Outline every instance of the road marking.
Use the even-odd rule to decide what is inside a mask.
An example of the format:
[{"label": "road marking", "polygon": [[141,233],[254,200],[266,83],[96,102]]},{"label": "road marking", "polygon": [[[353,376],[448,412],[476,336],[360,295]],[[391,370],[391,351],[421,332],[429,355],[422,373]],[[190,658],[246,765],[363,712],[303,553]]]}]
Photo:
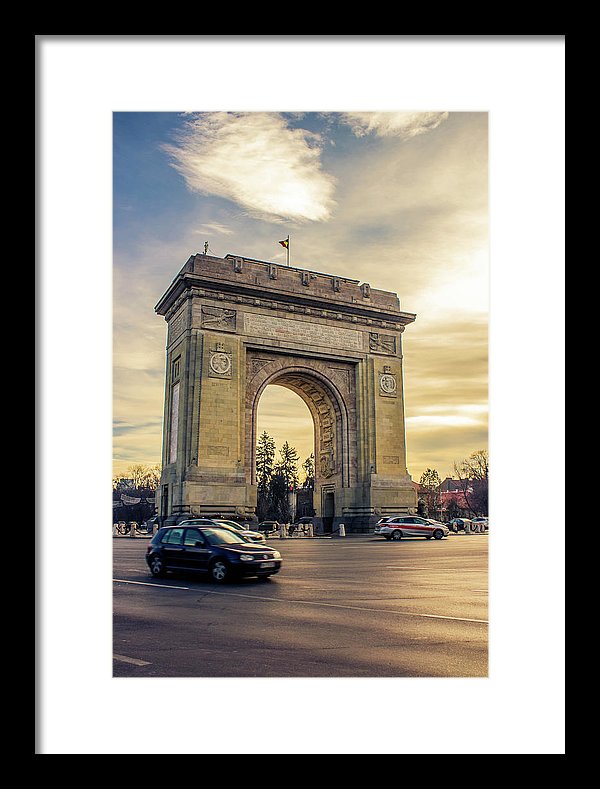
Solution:
[{"label": "road marking", "polygon": [[485,572],[477,568],[438,568],[434,566],[422,567],[418,567],[393,565],[389,565],[384,567],[387,569],[394,569],[411,570],[420,571],[427,570],[435,572],[440,572],[444,571],[453,572]]},{"label": "road marking", "polygon": [[[392,614],[402,616],[410,616],[420,618],[426,618],[441,619],[485,624],[489,624],[488,620],[438,615],[401,611],[344,605],[312,601],[296,600],[291,600],[236,593],[229,593],[206,590],[206,594],[218,595],[230,597],[239,597],[266,602],[286,603],[318,606],[325,607],[338,608],[346,610],[355,610],[367,612]],[[118,582],[151,586],[167,589],[177,589],[190,591],[189,587],[168,586],[159,584],[113,579],[114,581]]]},{"label": "road marking", "polygon": [[488,620],[447,616],[442,615],[424,614],[414,612],[398,611],[393,610],[335,604],[321,602],[297,600],[292,600],[263,597],[255,595],[245,595],[237,593],[223,593],[210,590],[210,594],[230,596],[235,596],[270,602],[289,603],[337,608],[348,610],[357,610],[367,612],[373,612],[425,618],[444,619],[485,624],[489,624]]},{"label": "road marking", "polygon": [[142,666],[151,665],[150,662],[121,655],[113,654],[113,659],[118,661],[135,665]]},{"label": "road marking", "polygon": [[189,587],[176,586],[163,584],[158,584],[147,582],[143,582],[135,581],[120,579],[113,579],[113,582],[130,584],[150,586],[161,588],[169,589],[190,590]]}]

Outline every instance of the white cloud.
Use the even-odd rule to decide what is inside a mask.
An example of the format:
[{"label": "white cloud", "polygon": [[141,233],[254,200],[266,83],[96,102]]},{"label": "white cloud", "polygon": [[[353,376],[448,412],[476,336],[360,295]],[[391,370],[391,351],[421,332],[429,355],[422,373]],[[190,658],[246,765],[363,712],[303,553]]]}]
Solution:
[{"label": "white cloud", "polygon": [[209,223],[201,224],[198,229],[193,231],[194,233],[199,234],[218,234],[229,235],[233,234],[233,230],[222,224],[214,222],[216,223]]},{"label": "white cloud", "polygon": [[334,178],[321,170],[321,137],[306,130],[289,128],[281,116],[270,113],[218,113],[195,114],[186,122],[175,143],[162,146],[172,158],[174,167],[184,178],[190,190],[204,194],[211,194],[234,201],[258,217],[284,219],[322,221],[329,217],[333,209]]},{"label": "white cloud", "polygon": [[373,132],[379,136],[393,136],[408,139],[420,134],[433,130],[448,118],[448,112],[347,112],[341,114],[342,120],[349,124],[357,137],[361,137]]}]

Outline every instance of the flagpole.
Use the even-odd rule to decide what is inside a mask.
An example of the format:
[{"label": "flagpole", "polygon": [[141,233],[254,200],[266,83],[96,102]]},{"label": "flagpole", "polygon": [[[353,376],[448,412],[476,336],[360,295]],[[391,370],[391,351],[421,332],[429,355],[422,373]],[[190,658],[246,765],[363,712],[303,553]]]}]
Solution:
[{"label": "flagpole", "polygon": [[287,239],[288,242],[286,250],[287,252],[287,264],[288,268],[290,264],[289,260],[290,250],[289,238],[290,239],[289,233]]}]

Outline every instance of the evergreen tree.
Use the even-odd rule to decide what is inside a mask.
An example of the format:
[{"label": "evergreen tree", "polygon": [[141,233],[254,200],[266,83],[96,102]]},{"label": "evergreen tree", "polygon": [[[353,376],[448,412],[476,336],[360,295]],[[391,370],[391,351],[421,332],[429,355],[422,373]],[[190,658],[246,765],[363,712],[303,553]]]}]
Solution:
[{"label": "evergreen tree", "polygon": [[275,443],[273,438],[264,430],[259,439],[256,450],[256,470],[258,489],[268,489],[273,471],[275,456]]},{"label": "evergreen tree", "polygon": [[288,487],[285,476],[280,468],[276,468],[271,478],[269,518],[272,518],[281,523],[288,523],[291,519],[291,513],[289,503]]},{"label": "evergreen tree", "polygon": [[271,517],[272,503],[272,480],[275,457],[275,443],[272,437],[264,430],[259,439],[256,450],[257,500],[257,518],[261,520]]},{"label": "evergreen tree", "polygon": [[299,483],[298,470],[298,465],[299,457],[295,448],[290,446],[286,440],[280,451],[280,460],[276,466],[276,472],[282,475],[288,489],[297,487]]}]

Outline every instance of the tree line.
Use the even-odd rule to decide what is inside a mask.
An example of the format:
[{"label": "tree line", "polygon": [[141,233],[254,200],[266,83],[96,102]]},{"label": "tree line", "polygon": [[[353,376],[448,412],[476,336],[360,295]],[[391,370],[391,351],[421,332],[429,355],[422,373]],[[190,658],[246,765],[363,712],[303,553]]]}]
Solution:
[{"label": "tree line", "polygon": [[[264,430],[256,446],[257,501],[257,516],[259,520],[275,520],[286,523],[293,518],[290,502],[290,492],[298,489],[313,490],[315,481],[315,468],[314,453],[310,454],[301,465],[297,450],[286,441],[279,451],[278,460],[275,440]],[[453,466],[454,479],[458,484],[460,502],[453,498],[444,506],[441,488],[442,480],[437,470],[429,468],[422,474],[419,483],[421,490],[418,499],[418,513],[425,517],[446,518],[488,516],[488,485],[489,463],[487,450],[478,450]],[[125,475],[113,477],[113,502],[121,505],[114,507],[114,519],[119,520],[142,522],[155,513],[154,496],[160,482],[161,470],[159,466],[137,464],[129,467]]]},{"label": "tree line", "polygon": [[304,478],[300,483],[299,458],[296,449],[285,442],[279,451],[279,459],[276,461],[276,447],[274,439],[264,430],[256,445],[257,509],[256,513],[259,521],[266,520],[276,520],[283,523],[291,521],[293,514],[290,504],[290,492],[300,488],[314,490],[315,469],[313,452],[302,463]]},{"label": "tree line", "polygon": [[449,520],[458,517],[488,516],[488,491],[489,459],[487,450],[477,450],[464,460],[453,463],[454,479],[458,484],[459,501],[452,497],[445,507],[441,488],[442,482],[437,470],[428,468],[421,476],[419,483],[422,491],[418,499],[418,513],[425,517],[445,518]]},{"label": "tree line", "polygon": [[152,465],[134,464],[129,467],[125,474],[114,476],[112,481],[113,489],[113,521],[121,521],[142,523],[155,513],[155,506],[154,499],[156,491],[160,483],[161,471],[160,466]]}]

